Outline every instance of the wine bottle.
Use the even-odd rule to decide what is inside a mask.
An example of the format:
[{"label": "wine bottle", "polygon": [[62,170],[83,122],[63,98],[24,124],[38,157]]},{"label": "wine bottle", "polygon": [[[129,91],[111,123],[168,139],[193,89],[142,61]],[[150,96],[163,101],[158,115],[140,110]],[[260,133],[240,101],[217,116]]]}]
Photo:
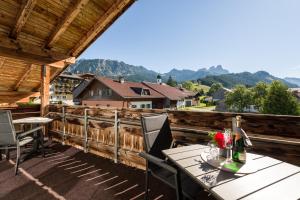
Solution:
[{"label": "wine bottle", "polygon": [[236,123],[234,129],[233,143],[232,154],[232,160],[241,163],[245,163],[246,161],[246,151],[244,137],[243,138],[244,133],[241,127],[241,116],[236,116]]}]

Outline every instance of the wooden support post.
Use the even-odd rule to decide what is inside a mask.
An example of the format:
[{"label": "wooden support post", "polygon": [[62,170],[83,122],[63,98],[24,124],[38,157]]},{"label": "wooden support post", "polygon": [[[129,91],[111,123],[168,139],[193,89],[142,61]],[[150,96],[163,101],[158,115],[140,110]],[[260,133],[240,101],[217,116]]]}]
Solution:
[{"label": "wooden support post", "polygon": [[88,151],[88,109],[85,109],[84,112],[84,145],[83,143],[84,148],[84,152],[87,153]]},{"label": "wooden support post", "polygon": [[65,145],[65,141],[66,127],[65,123],[66,121],[65,107],[63,105],[62,110],[62,117],[63,129],[62,144]]},{"label": "wooden support post", "polygon": [[45,116],[48,112],[49,106],[49,95],[50,77],[50,67],[46,65],[44,65],[42,66],[41,75],[41,87],[40,91],[41,99],[41,116]]},{"label": "wooden support post", "polygon": [[114,162],[117,163],[118,163],[118,153],[119,137],[119,124],[118,113],[116,109],[115,114],[114,130],[114,133],[115,136],[114,141],[115,139],[114,143]]}]

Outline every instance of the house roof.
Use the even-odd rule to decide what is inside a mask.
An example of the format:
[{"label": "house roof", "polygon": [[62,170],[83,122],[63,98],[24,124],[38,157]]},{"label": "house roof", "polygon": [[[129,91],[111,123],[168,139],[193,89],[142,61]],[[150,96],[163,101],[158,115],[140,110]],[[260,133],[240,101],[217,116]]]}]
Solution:
[{"label": "house roof", "polygon": [[[93,80],[87,81],[82,82],[74,91],[74,97],[78,97],[85,89],[95,81],[98,81],[105,85],[119,95],[124,98],[165,98],[163,95],[147,86],[142,83],[125,81],[126,82],[122,83],[119,81],[104,77],[95,77]],[[150,95],[141,95],[141,93],[139,93],[143,90],[148,90],[150,93]]]},{"label": "house roof", "polygon": [[[164,96],[159,93],[158,92],[143,84],[138,82],[132,82],[126,81],[123,83],[122,83],[119,81],[104,77],[96,77],[97,81],[98,80],[114,91],[118,94],[124,98],[164,98]],[[150,95],[141,95],[136,92],[138,88],[146,90],[144,89],[146,89],[150,91]]]},{"label": "house roof", "polygon": [[143,82],[144,85],[149,87],[158,92],[166,97],[171,100],[181,100],[185,98],[190,96],[191,93],[190,92],[186,92],[171,86],[164,84],[153,83],[147,82]]},{"label": "house roof", "polygon": [[62,78],[73,79],[83,80],[83,78],[75,74],[67,74],[63,73],[58,76],[58,77]]}]

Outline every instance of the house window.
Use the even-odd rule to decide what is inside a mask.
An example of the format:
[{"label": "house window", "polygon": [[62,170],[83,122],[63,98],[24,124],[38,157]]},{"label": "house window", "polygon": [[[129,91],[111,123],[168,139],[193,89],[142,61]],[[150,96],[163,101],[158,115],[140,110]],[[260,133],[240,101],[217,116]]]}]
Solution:
[{"label": "house window", "polygon": [[90,96],[94,96],[94,91],[92,90],[89,91],[90,95]]},{"label": "house window", "polygon": [[108,96],[112,96],[112,90],[110,89],[108,89]]},{"label": "house window", "polygon": [[98,91],[98,95],[101,96],[102,96],[102,90],[100,88]]},{"label": "house window", "polygon": [[61,97],[64,99],[66,99],[66,96]]},{"label": "house window", "polygon": [[141,108],[145,108],[145,104],[141,104]]},{"label": "house window", "polygon": [[151,105],[150,104],[146,104],[146,108],[151,108]]}]

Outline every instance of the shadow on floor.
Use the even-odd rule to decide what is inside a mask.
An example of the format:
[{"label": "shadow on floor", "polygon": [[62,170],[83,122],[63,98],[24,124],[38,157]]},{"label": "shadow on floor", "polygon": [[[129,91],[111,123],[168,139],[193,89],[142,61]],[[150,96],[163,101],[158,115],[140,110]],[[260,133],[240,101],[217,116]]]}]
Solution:
[{"label": "shadow on floor", "polygon": [[[14,166],[6,160],[0,161],[0,200],[4,200],[55,199],[86,200],[95,199],[106,200],[113,199],[132,200],[144,198],[144,171],[126,166],[122,164],[114,164],[111,160],[100,157],[89,153],[85,153],[75,148],[54,143],[47,148],[47,157],[43,159],[40,155],[27,160],[20,165],[20,171],[18,176],[14,176]],[[155,179],[151,177],[150,184],[150,199],[168,199],[172,200],[176,198],[174,190]],[[16,158],[13,151],[10,158],[13,160]]]}]

